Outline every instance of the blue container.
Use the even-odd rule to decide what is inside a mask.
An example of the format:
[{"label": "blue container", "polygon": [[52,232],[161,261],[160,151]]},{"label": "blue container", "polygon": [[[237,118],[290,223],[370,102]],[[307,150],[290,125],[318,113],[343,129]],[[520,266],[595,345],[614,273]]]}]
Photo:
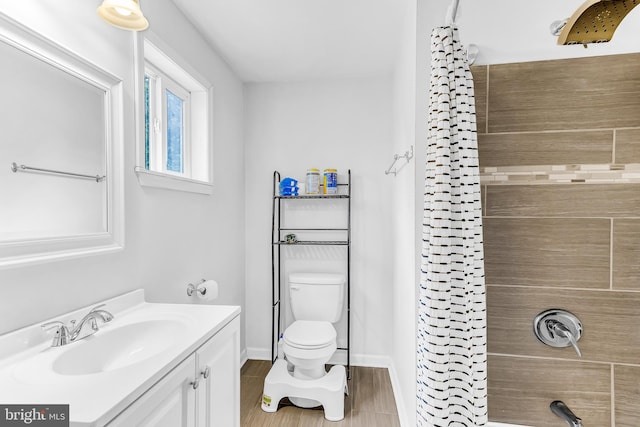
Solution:
[{"label": "blue container", "polygon": [[337,169],[324,169],[324,187],[323,194],[337,194]]},{"label": "blue container", "polygon": [[279,188],[280,196],[298,196],[298,181],[292,178],[285,178],[279,183]]}]

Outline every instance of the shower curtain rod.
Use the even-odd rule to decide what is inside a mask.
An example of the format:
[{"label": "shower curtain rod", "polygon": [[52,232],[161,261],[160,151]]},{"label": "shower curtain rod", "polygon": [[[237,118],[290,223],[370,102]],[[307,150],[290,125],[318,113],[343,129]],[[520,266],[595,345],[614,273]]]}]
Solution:
[{"label": "shower curtain rod", "polygon": [[[446,20],[446,25],[451,26],[455,25],[455,21],[458,10],[460,0],[453,0],[449,7],[447,11]],[[479,53],[479,49],[477,45],[471,43],[467,47],[466,52],[467,60],[469,65],[473,65]]]},{"label": "shower curtain rod", "polygon": [[446,19],[446,23],[447,25],[451,25],[455,23],[455,17],[456,17],[459,4],[459,0],[452,0],[452,2],[448,9]]}]

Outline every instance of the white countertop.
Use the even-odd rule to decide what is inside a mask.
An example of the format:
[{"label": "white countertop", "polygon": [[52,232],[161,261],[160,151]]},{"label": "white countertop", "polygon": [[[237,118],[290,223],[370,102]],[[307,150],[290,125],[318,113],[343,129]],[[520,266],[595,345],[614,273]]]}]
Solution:
[{"label": "white countertop", "polygon": [[[34,325],[0,336],[0,401],[4,404],[69,404],[71,426],[101,426],[113,418],[240,313],[240,307],[234,306],[146,303],[142,289],[105,301],[105,308],[115,316],[111,322],[99,325],[100,330],[93,336],[59,347],[51,347],[52,332],[42,332],[40,324]],[[80,375],[61,375],[52,370],[53,362],[65,352],[71,351],[76,347],[86,345],[120,327],[149,321],[163,321],[167,324],[189,325],[187,327],[157,335],[157,342],[161,349],[157,354],[116,369]],[[66,322],[72,319],[80,320],[93,305],[43,322],[58,320]]]}]

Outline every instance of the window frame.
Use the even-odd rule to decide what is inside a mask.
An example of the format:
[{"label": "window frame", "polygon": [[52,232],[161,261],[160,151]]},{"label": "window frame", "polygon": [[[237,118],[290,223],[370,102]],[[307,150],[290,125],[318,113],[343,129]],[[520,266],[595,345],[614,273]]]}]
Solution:
[{"label": "window frame", "polygon": [[[149,141],[145,140],[145,155],[147,148],[149,153],[148,167],[145,158],[145,168],[149,170],[189,178],[191,177],[191,159],[192,147],[190,123],[191,123],[191,92],[152,64],[147,62],[145,66],[145,78],[149,77],[149,108],[150,112],[149,119]],[[167,91],[182,100],[182,126],[181,171],[178,172],[168,169],[168,146]],[[147,123],[146,107],[147,103],[145,101],[145,128]],[[153,118],[151,112],[155,113]]]},{"label": "window frame", "polygon": [[[191,146],[192,142],[190,138],[190,111],[191,105],[190,100],[191,94],[172,80],[167,81],[165,80],[162,86],[162,102],[163,100],[162,113],[166,131],[163,135],[162,152],[162,166],[165,173],[174,173],[183,176],[191,177]],[[168,105],[169,101],[167,92],[171,93],[182,102],[181,121],[181,149],[180,158],[181,164],[180,171],[169,170],[169,130],[168,126],[169,122],[168,116],[169,110]]]},{"label": "window frame", "polygon": [[[136,77],[136,92],[137,164],[135,171],[141,185],[176,190],[206,194],[213,194],[213,160],[212,156],[213,88],[203,77],[159,39],[152,34],[143,35],[139,33],[135,34]],[[162,105],[155,105],[154,108],[161,108],[163,112],[160,125],[164,130],[162,138],[162,154],[157,153],[158,143],[150,144],[150,150],[154,144],[153,153],[149,153],[149,167],[147,169],[145,125],[145,77],[151,73],[162,82],[154,85],[156,93],[167,88],[174,94],[186,101],[183,105],[183,172],[179,173],[166,169],[166,93],[162,92],[160,97]],[[150,125],[149,134],[153,132]]]}]

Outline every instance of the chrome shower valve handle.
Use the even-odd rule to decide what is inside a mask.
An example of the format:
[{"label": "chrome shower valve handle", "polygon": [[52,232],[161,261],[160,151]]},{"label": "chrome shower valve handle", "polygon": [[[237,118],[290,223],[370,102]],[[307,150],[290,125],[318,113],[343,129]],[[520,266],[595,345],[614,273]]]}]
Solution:
[{"label": "chrome shower valve handle", "polygon": [[579,319],[574,315],[566,310],[558,309],[550,309],[539,314],[534,320],[533,328],[536,336],[541,342],[552,347],[560,348],[572,346],[581,359],[582,353],[577,343],[582,334],[582,325]]},{"label": "chrome shower valve handle", "polygon": [[582,357],[582,353],[577,344],[577,341],[574,335],[564,324],[557,320],[551,319],[546,321],[546,325],[552,336],[556,336],[567,339],[574,348],[579,357]]}]

